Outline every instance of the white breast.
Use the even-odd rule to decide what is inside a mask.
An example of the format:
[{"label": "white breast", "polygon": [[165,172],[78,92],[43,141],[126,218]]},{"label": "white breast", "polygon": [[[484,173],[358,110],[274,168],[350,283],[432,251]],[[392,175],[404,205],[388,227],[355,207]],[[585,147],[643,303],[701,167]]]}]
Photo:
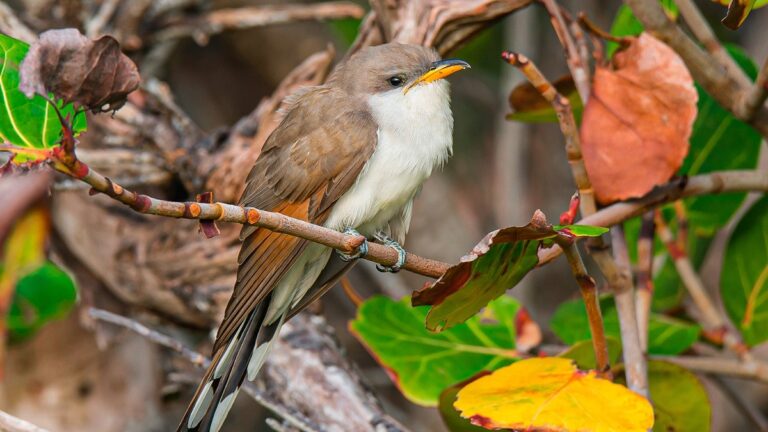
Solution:
[{"label": "white breast", "polygon": [[399,89],[371,96],[368,101],[375,120],[379,126],[377,147],[352,188],[343,195],[335,205],[326,224],[330,228],[341,230],[353,226],[365,235],[371,235],[387,226],[388,222],[401,214],[403,208],[410,204],[415,195],[436,166],[440,165],[451,155],[453,120],[450,108],[448,82],[441,80],[432,83],[415,87],[405,94]]}]

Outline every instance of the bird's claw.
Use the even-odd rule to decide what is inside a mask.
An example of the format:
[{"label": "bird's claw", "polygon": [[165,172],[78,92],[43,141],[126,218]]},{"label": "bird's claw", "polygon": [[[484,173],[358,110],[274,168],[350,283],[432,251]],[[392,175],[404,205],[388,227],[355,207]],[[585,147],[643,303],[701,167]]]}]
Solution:
[{"label": "bird's claw", "polygon": [[395,249],[398,255],[397,263],[391,266],[386,266],[379,264],[376,265],[377,270],[381,272],[397,273],[405,265],[407,254],[404,248],[396,241],[381,233],[376,233],[375,238],[384,245]]},{"label": "bird's claw", "polygon": [[[354,260],[361,258],[366,256],[368,252],[368,240],[364,238],[364,241],[360,244],[354,253],[348,254],[341,251],[337,250],[336,251],[342,261],[348,262]],[[358,231],[351,227],[345,228],[344,234],[350,235],[361,236],[361,235]]]}]

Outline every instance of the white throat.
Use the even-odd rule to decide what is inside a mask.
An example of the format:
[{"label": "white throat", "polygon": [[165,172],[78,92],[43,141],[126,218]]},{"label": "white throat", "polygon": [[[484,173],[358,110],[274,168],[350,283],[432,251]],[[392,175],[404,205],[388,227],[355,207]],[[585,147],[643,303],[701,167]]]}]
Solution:
[{"label": "white throat", "polygon": [[372,235],[378,230],[385,230],[394,224],[404,225],[397,229],[403,231],[392,234],[399,237],[404,235],[410,220],[410,204],[423,183],[437,166],[441,166],[452,153],[452,141],[453,119],[451,111],[448,83],[444,79],[428,84],[416,86],[404,94],[400,88],[371,96],[368,100],[373,116],[379,127],[377,147],[352,188],[343,195],[335,205],[326,225],[334,229],[357,228],[363,235]]}]

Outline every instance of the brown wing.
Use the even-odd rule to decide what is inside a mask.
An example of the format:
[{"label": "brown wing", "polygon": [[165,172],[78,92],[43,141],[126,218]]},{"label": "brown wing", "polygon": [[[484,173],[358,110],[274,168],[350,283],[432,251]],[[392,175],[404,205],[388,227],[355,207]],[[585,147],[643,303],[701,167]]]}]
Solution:
[{"label": "brown wing", "polygon": [[[375,148],[377,126],[362,102],[352,100],[342,92],[324,87],[318,87],[304,93],[293,102],[280,125],[269,137],[249,176],[240,204],[277,212],[317,224],[324,222],[332,205],[354,182]],[[233,295],[227,307],[214,348],[215,352],[226,343],[251,310],[268,294],[306,246],[306,240],[254,227],[244,227],[241,236],[243,243],[239,256],[238,276]]]}]

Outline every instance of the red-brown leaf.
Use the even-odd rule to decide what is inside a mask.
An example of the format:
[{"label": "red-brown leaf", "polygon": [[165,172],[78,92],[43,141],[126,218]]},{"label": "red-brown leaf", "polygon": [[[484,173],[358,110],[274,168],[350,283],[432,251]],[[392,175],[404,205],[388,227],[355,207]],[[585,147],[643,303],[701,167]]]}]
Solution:
[{"label": "red-brown leaf", "polygon": [[74,29],[44,31],[36,42],[32,44],[20,68],[21,82],[19,88],[29,97],[36,93],[46,97],[52,92],[56,99],[62,99],[66,104],[71,102],[97,112],[116,110],[124,104],[128,94],[139,87],[140,77],[135,64],[121,52],[118,42],[110,36],[104,36],[94,41],[87,38]]},{"label": "red-brown leaf", "polygon": [[669,180],[679,169],[688,151],[691,132],[696,113],[697,94],[693,80],[680,57],[666,45],[644,32],[639,38],[634,39],[628,48],[614,56],[614,70],[599,66],[595,74],[592,93],[585,109],[581,130],[581,135],[585,164],[598,201],[603,204],[644,195],[656,186]]}]

